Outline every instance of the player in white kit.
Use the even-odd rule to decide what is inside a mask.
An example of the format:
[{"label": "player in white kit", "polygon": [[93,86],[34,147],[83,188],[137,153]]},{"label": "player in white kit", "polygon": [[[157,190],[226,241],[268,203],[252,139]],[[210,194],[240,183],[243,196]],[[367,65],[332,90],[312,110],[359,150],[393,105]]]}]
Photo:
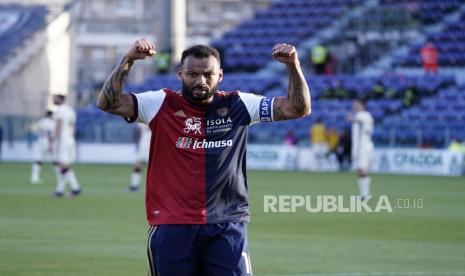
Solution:
[{"label": "player in white kit", "polygon": [[374,120],[370,113],[366,111],[365,102],[361,100],[355,100],[353,103],[353,109],[355,113],[352,119],[352,158],[354,167],[357,171],[361,200],[364,201],[370,196],[370,184],[371,180],[369,176],[369,170],[373,162],[374,156],[374,145],[372,141],[372,135],[374,127]]},{"label": "player in white kit", "polygon": [[69,167],[74,163],[76,155],[75,140],[74,133],[76,120],[76,116],[74,110],[69,105],[65,103],[66,99],[64,95],[56,95],[52,98],[57,107],[53,116],[55,123],[55,133],[56,141],[55,139],[56,160],[60,169],[60,175],[58,178],[55,195],[59,197],[63,196],[66,184],[70,184],[70,195],[75,196],[79,195],[81,191],[80,187],[73,170]]},{"label": "player in white kit", "polygon": [[36,184],[41,183],[40,175],[42,166],[45,161],[51,162],[54,160],[53,147],[55,124],[52,118],[52,111],[47,111],[45,116],[38,121],[36,125],[36,132],[38,137],[35,149],[34,162],[32,165],[31,176],[30,180],[31,184]]},{"label": "player in white kit", "polygon": [[137,135],[138,140],[137,145],[137,151],[136,158],[133,171],[131,175],[131,178],[128,190],[133,192],[138,191],[139,187],[140,187],[142,166],[148,161],[150,142],[151,136],[151,132],[150,128],[146,125],[138,122],[137,126],[138,136]]}]

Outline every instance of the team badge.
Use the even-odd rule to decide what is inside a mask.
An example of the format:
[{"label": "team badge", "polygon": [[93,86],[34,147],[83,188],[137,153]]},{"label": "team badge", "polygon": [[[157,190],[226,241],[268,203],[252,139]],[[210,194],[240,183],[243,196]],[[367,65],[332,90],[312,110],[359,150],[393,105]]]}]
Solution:
[{"label": "team badge", "polygon": [[186,127],[184,128],[184,132],[188,134],[192,131],[195,134],[201,134],[201,119],[197,117],[191,117],[187,119],[186,118],[185,123]]},{"label": "team badge", "polygon": [[216,111],[219,116],[225,116],[227,115],[229,111],[227,107],[223,107],[223,108],[216,109],[218,110]]}]

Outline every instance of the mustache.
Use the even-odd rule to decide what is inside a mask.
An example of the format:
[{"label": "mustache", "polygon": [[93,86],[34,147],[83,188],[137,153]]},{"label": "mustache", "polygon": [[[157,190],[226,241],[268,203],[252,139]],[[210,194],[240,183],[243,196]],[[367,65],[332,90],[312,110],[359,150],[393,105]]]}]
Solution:
[{"label": "mustache", "polygon": [[207,86],[199,85],[195,85],[197,86],[193,86],[191,89],[191,90],[198,89],[204,90],[208,90],[211,89]]}]

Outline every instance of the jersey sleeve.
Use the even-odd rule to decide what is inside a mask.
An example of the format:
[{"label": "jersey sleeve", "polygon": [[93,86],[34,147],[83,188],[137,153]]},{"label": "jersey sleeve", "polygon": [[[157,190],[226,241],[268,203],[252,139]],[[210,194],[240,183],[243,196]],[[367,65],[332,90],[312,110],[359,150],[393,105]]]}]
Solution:
[{"label": "jersey sleeve", "polygon": [[160,109],[166,96],[165,90],[159,90],[157,91],[150,91],[143,93],[138,94],[134,94],[130,93],[131,96],[134,102],[134,117],[130,118],[125,118],[126,122],[132,123],[136,121],[146,124],[149,124],[150,122],[156,115]]},{"label": "jersey sleeve", "polygon": [[272,109],[274,98],[270,98],[250,93],[238,92],[239,96],[244,104],[249,114],[251,119],[250,124],[254,124],[260,122],[273,122],[273,113]]}]

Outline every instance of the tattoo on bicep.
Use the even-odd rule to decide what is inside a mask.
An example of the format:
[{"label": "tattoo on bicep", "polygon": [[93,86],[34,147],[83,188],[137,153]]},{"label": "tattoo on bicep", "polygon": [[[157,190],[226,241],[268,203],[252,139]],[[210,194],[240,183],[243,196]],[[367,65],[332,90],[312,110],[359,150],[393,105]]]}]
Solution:
[{"label": "tattoo on bicep", "polygon": [[287,119],[282,108],[281,101],[283,100],[280,98],[275,98],[275,100],[273,106],[273,119],[274,121],[278,121]]}]

